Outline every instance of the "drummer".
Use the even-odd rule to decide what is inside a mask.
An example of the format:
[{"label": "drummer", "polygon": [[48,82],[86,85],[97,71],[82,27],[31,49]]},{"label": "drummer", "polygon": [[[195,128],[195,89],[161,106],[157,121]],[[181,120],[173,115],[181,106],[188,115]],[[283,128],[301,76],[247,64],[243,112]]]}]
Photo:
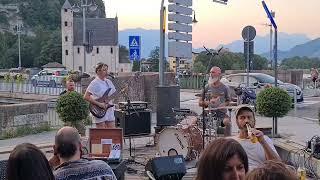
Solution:
[{"label": "drummer", "polygon": [[[231,134],[231,122],[230,118],[227,114],[227,109],[222,107],[228,106],[230,101],[230,96],[228,87],[221,82],[220,83],[221,74],[221,70],[219,67],[215,66],[211,68],[209,77],[208,84],[206,85],[204,90],[206,95],[209,95],[203,99],[203,97],[200,97],[199,102],[199,106],[211,109],[217,108],[221,108],[222,109],[215,110],[217,117],[222,120],[221,123],[221,127],[225,127],[224,136],[230,136]],[[203,91],[202,89],[202,93],[203,95]]]}]

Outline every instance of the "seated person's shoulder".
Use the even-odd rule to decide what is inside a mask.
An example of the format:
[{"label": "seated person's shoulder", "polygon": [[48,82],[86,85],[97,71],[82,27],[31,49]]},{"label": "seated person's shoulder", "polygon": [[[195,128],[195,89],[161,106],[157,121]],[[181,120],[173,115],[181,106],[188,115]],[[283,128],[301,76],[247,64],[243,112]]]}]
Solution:
[{"label": "seated person's shoulder", "polygon": [[105,167],[107,169],[111,169],[111,168],[105,161],[99,160],[93,160],[89,161],[90,163],[91,164],[98,165],[100,167]]}]

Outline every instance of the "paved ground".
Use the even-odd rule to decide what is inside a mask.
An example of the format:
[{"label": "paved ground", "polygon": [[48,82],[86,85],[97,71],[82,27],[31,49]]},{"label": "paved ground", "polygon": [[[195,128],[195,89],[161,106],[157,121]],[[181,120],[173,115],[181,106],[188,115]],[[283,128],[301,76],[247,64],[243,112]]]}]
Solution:
[{"label": "paved ground", "polygon": [[[304,103],[298,104],[296,111],[293,109],[288,116],[279,119],[278,127],[279,133],[300,144],[303,144],[314,135],[320,135],[320,129],[319,122],[317,119],[317,113],[320,106],[320,98],[311,97],[307,97]],[[39,134],[31,135],[23,137],[5,140],[0,140],[0,151],[7,151],[11,149],[16,145],[24,142],[28,142],[40,145],[52,144],[54,141],[54,136],[55,132],[46,132]],[[148,144],[154,145],[153,137],[144,137],[142,138],[134,138],[132,142],[135,149],[133,152],[137,161],[144,164],[157,153],[157,146],[145,146]],[[201,110],[197,105],[198,99],[194,96],[198,91],[188,90],[183,90],[180,95],[181,103],[181,108],[189,108],[200,114]],[[133,164],[127,166],[130,167],[134,170],[126,172],[126,179],[147,179],[144,175],[144,166]],[[262,127],[272,127],[272,119],[258,116],[257,119],[257,126]],[[190,179],[194,176],[195,168],[194,170],[195,161],[186,163],[189,169],[187,174],[184,179]],[[124,159],[129,158],[129,141],[127,138],[124,143]],[[235,135],[238,130],[236,126],[233,113],[232,114],[232,121],[233,123],[232,131]],[[154,127],[156,123],[156,114],[152,113],[152,127]],[[49,158],[52,154],[51,148],[45,148],[44,150]],[[0,154],[0,159],[8,159],[8,154]],[[152,128],[152,132],[154,133],[154,128]]]}]

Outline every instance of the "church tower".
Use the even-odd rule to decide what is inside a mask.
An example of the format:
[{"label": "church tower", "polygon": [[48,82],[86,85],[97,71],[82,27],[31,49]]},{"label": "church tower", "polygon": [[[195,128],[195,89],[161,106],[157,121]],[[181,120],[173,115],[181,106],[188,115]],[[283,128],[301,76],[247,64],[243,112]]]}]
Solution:
[{"label": "church tower", "polygon": [[68,70],[75,69],[74,65],[73,50],[73,14],[72,7],[68,0],[66,0],[64,4],[61,9],[61,24],[62,44],[62,63]]}]

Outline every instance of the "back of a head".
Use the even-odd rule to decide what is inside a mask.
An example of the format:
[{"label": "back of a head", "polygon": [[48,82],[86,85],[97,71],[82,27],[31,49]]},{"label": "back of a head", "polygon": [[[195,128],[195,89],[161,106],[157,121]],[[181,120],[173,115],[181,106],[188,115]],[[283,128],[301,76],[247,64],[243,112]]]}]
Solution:
[{"label": "back of a head", "polygon": [[298,180],[298,178],[296,174],[292,170],[287,168],[286,165],[281,162],[277,161],[266,161],[262,166],[252,170],[251,172],[247,174],[246,179],[247,180]]},{"label": "back of a head", "polygon": [[235,155],[238,155],[239,159],[240,159],[244,166],[245,172],[249,171],[248,170],[248,159],[247,155],[245,151],[242,147],[236,140],[229,138],[223,138],[215,140],[214,141],[210,143],[202,153],[201,157],[200,157],[197,175],[196,180],[208,180],[215,179],[219,180],[223,178],[222,177],[226,163],[230,159]]},{"label": "back of a head", "polygon": [[51,168],[47,159],[45,156],[35,145],[27,143],[17,145],[11,153],[8,162],[6,176],[8,180],[54,180],[54,177]]},{"label": "back of a head", "polygon": [[81,143],[79,134],[77,130],[75,128],[71,127],[62,127],[57,133],[55,137],[55,149],[57,154],[62,158],[68,159],[74,156],[79,149],[80,143]]}]

